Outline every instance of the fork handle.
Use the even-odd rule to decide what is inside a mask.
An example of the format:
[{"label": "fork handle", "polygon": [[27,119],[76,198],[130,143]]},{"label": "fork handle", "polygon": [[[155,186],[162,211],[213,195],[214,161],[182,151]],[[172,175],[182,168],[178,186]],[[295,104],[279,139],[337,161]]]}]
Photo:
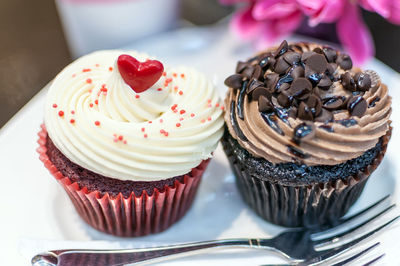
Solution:
[{"label": "fork handle", "polygon": [[224,240],[216,240],[199,242],[160,247],[137,249],[103,250],[86,250],[80,249],[72,250],[55,250],[35,256],[32,260],[32,265],[44,265],[40,262],[45,262],[49,265],[66,266],[79,265],[83,264],[88,266],[95,265],[123,265],[129,263],[135,263],[158,259],[166,260],[179,255],[184,255],[213,248],[234,247],[243,247],[268,248],[265,244],[261,245],[258,239],[228,239]]}]

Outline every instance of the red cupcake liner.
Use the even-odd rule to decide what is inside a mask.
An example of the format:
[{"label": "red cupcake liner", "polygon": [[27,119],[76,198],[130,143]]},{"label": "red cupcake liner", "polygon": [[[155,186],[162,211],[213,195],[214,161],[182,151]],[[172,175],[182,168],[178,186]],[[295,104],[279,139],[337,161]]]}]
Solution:
[{"label": "red cupcake liner", "polygon": [[101,193],[96,190],[90,190],[86,187],[80,187],[77,183],[72,181],[69,177],[64,176],[49,159],[46,146],[47,138],[47,131],[43,123],[38,134],[39,138],[37,151],[40,159],[49,171],[63,187],[67,193],[79,215],[91,226],[100,231],[110,234],[124,237],[141,236],[160,232],[165,230],[180,219],[187,211],[190,207],[195,197],[202,176],[210,160],[204,160],[189,173],[183,176],[182,182],[177,180],[170,186],[166,186],[160,190],[155,188],[151,194],[144,190],[139,197],[132,192],[128,198],[124,197],[120,192],[115,198],[106,193]]}]

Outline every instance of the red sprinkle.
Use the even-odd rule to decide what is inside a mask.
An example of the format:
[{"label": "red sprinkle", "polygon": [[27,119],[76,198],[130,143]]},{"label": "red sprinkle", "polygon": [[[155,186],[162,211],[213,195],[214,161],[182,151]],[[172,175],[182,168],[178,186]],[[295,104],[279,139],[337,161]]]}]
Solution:
[{"label": "red sprinkle", "polygon": [[75,76],[76,78],[76,74],[72,74],[73,79]]},{"label": "red sprinkle", "polygon": [[171,110],[175,110],[176,109],[178,105],[176,104],[175,104],[171,106]]},{"label": "red sprinkle", "polygon": [[75,111],[73,110],[71,110],[71,114],[75,114]]},{"label": "red sprinkle", "polygon": [[167,76],[165,75],[168,73],[164,72],[162,74],[163,76]]},{"label": "red sprinkle", "polygon": [[90,103],[89,106],[92,107],[93,107],[93,103]]},{"label": "red sprinkle", "polygon": [[98,105],[98,99],[96,99],[95,102],[96,105]]},{"label": "red sprinkle", "polygon": [[180,127],[182,125],[180,123],[176,123],[176,127]]},{"label": "red sprinkle", "polygon": [[221,106],[220,109],[223,110],[224,110],[224,106]]},{"label": "red sprinkle", "polygon": [[161,91],[162,91],[162,88],[159,88],[156,90]]},{"label": "red sprinkle", "polygon": [[207,120],[210,121],[211,121],[211,117],[208,117]]},{"label": "red sprinkle", "polygon": [[181,78],[184,78],[185,76],[186,75],[182,73],[181,76]]},{"label": "red sprinkle", "polygon": [[125,140],[122,142],[125,144],[127,144],[127,141]]},{"label": "red sprinkle", "polygon": [[215,103],[217,104],[214,106],[219,107],[219,103]]},{"label": "red sprinkle", "polygon": [[95,121],[94,123],[97,127],[98,125],[99,127],[100,123],[99,121]]},{"label": "red sprinkle", "polygon": [[178,87],[176,85],[174,88],[175,93],[176,92],[178,91]]},{"label": "red sprinkle", "polygon": [[203,119],[202,118],[201,123],[205,123],[205,119]]},{"label": "red sprinkle", "polygon": [[172,75],[173,77],[177,77],[177,73],[173,73]]},{"label": "red sprinkle", "polygon": [[109,71],[113,71],[113,67],[109,67]]},{"label": "red sprinkle", "polygon": [[76,120],[72,119],[70,121],[71,124],[75,123],[75,121]]},{"label": "red sprinkle", "polygon": [[140,129],[142,130],[140,131],[145,132],[145,128],[144,127]]},{"label": "red sprinkle", "polygon": [[183,108],[181,111],[180,109],[180,114],[184,114],[186,112]]},{"label": "red sprinkle", "polygon": [[160,132],[161,134],[165,134],[163,133],[167,132],[163,129],[161,129]]},{"label": "red sprinkle", "polygon": [[179,121],[183,121],[184,119],[182,116],[179,120]]},{"label": "red sprinkle", "polygon": [[162,123],[163,123],[163,119],[160,119],[159,122]]},{"label": "red sprinkle", "polygon": [[88,78],[86,81],[86,83],[91,84],[92,83],[92,79]]},{"label": "red sprinkle", "polygon": [[57,108],[57,104],[53,104],[52,106],[53,108]]},{"label": "red sprinkle", "polygon": [[149,136],[146,134],[144,134],[144,138],[147,138]]},{"label": "red sprinkle", "polygon": [[179,95],[183,95],[183,91],[179,91]]},{"label": "red sprinkle", "polygon": [[119,137],[118,135],[118,140],[122,141],[123,140],[123,136],[121,134]]},{"label": "red sprinkle", "polygon": [[99,64],[95,64],[96,67],[99,67]]},{"label": "red sprinkle", "polygon": [[59,111],[58,114],[60,117],[64,116],[64,112],[63,111]]},{"label": "red sprinkle", "polygon": [[138,95],[135,95],[135,98],[138,98],[136,99],[140,98],[140,95],[136,94]]},{"label": "red sprinkle", "polygon": [[172,82],[172,78],[168,78],[164,81],[167,83],[168,83]]},{"label": "red sprinkle", "polygon": [[153,121],[148,121],[149,124],[153,123],[151,122]]},{"label": "red sprinkle", "polygon": [[190,116],[193,117],[196,115],[193,113],[192,112]]},{"label": "red sprinkle", "polygon": [[167,131],[166,133],[165,131],[164,136],[168,137],[169,133]]},{"label": "red sprinkle", "polygon": [[207,102],[208,103],[210,104],[212,100],[210,99],[208,99]]},{"label": "red sprinkle", "polygon": [[90,72],[92,70],[89,68],[85,69],[83,69],[82,72]]}]

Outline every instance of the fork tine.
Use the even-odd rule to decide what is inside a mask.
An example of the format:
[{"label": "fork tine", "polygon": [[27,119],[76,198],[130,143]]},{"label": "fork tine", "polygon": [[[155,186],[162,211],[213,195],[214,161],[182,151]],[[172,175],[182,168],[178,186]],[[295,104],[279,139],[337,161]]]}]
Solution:
[{"label": "fork tine", "polygon": [[371,265],[385,256],[385,253],[384,253],[379,256],[373,259],[365,264],[363,264],[363,266],[367,266]]},{"label": "fork tine", "polygon": [[319,228],[318,227],[318,232],[314,233],[317,235],[320,232],[324,230],[328,230],[332,228],[332,229],[335,228],[335,229],[339,226],[352,220],[358,217],[359,217],[365,213],[366,213],[372,209],[379,205],[391,196],[388,194],[377,201],[371,205],[367,207],[348,217],[344,218],[343,217],[338,220],[336,224],[335,223],[333,228],[331,227],[333,226],[323,226]]},{"label": "fork tine", "polygon": [[320,251],[320,255],[316,258],[313,259],[310,263],[322,262],[326,260],[334,258],[341,254],[342,254],[350,249],[355,245],[365,239],[373,235],[381,230],[395,221],[399,218],[400,218],[400,215],[399,215],[384,224],[373,230],[341,246],[327,250]]},{"label": "fork tine", "polygon": [[342,261],[336,263],[331,266],[340,266],[348,263],[351,262],[364,255],[375,248],[376,247],[381,243],[379,242],[378,242],[374,244],[365,249],[354,255],[349,258],[346,259]]},{"label": "fork tine", "polygon": [[[315,245],[319,245],[317,246],[331,244],[338,241],[343,237],[353,232],[367,224],[379,217],[391,209],[396,205],[394,204],[391,205],[372,217],[361,223],[345,231],[330,237],[324,238],[319,239],[314,241]],[[325,232],[320,232],[323,233]]]}]

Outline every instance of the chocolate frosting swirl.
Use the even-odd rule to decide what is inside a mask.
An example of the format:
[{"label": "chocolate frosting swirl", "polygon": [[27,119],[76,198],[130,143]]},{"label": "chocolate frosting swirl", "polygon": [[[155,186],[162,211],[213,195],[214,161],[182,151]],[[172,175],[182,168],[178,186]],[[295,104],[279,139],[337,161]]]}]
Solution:
[{"label": "chocolate frosting swirl", "polygon": [[386,134],[389,128],[391,109],[391,98],[388,94],[388,88],[381,81],[377,73],[371,70],[363,71],[353,67],[349,56],[327,47],[309,43],[295,43],[288,45],[285,40],[279,47],[268,50],[245,62],[239,62],[235,74],[227,78],[225,82],[229,88],[225,102],[226,109],[225,118],[229,132],[239,143],[244,148],[254,156],[263,158],[275,164],[289,162],[310,165],[335,165],[360,156],[365,152],[376,145],[380,137]]}]

